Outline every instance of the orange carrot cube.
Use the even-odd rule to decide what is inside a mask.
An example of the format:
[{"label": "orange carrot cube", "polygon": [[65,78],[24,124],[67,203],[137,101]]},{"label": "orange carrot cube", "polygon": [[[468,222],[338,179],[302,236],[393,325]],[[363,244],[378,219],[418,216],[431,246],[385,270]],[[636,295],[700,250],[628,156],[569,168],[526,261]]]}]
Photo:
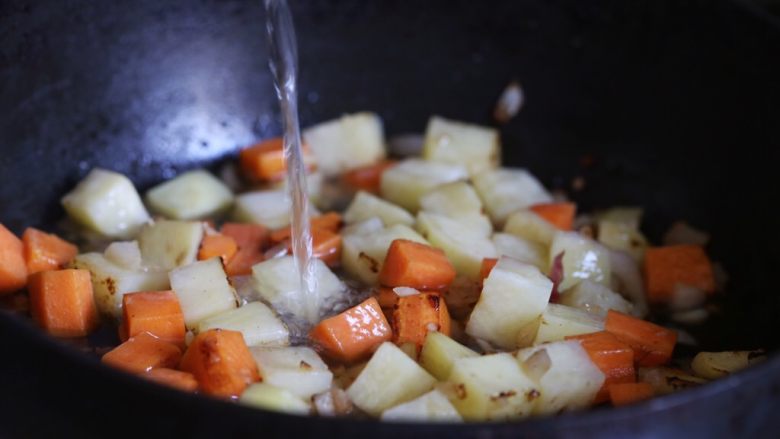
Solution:
[{"label": "orange carrot cube", "polygon": [[22,237],[24,248],[24,254],[29,275],[46,270],[55,270],[64,266],[74,259],[78,252],[78,248],[74,245],[64,240],[53,234],[49,234],[33,228],[27,228]]},{"label": "orange carrot cube", "polygon": [[345,184],[356,190],[362,190],[373,193],[378,193],[380,187],[381,179],[383,172],[398,163],[391,160],[386,160],[377,163],[355,168],[344,173],[342,178]]},{"label": "orange carrot cube", "polygon": [[23,242],[4,226],[0,223],[0,295],[14,292],[23,288],[27,282],[27,269],[23,249]]},{"label": "orange carrot cube", "polygon": [[634,350],[634,362],[640,366],[657,366],[667,363],[670,359],[676,343],[677,336],[676,332],[660,326],[613,310],[609,310],[605,322],[605,330],[613,335],[620,341],[629,345]]},{"label": "orange carrot cube", "polygon": [[197,335],[183,356],[180,366],[181,370],[192,373],[197,381],[200,389],[207,394],[220,397],[238,397],[248,385],[260,380],[258,368],[256,363],[240,332],[220,329],[212,329]]},{"label": "orange carrot cube", "polygon": [[621,406],[634,403],[654,397],[654,389],[649,383],[641,382],[636,382],[634,383],[621,383],[609,385],[609,398],[614,406]]},{"label": "orange carrot cube", "polygon": [[143,373],[155,368],[175,368],[181,357],[181,349],[175,345],[160,339],[148,333],[144,332],[132,337],[112,350],[103,355],[101,361],[105,364],[132,373]]},{"label": "orange carrot cube", "polygon": [[605,375],[605,380],[594,401],[598,403],[609,400],[609,386],[618,383],[630,383],[636,380],[633,349],[628,345],[620,341],[612,334],[605,331],[593,333],[566,337],[567,340],[579,340],[582,346],[588,354],[591,360]]},{"label": "orange carrot cube", "polygon": [[98,323],[98,317],[96,305],[94,300],[90,272],[82,269],[65,269],[54,271],[41,271],[29,277],[28,286],[32,316],[39,326],[51,334],[60,337],[81,337],[86,335],[96,328]]},{"label": "orange carrot cube", "polygon": [[218,256],[222,258],[223,262],[227,263],[238,250],[238,247],[235,239],[229,236],[220,234],[213,234],[211,235],[205,235],[202,240],[197,257],[200,260],[206,260]]},{"label": "orange carrot cube", "polygon": [[176,294],[172,291],[158,291],[156,292],[144,292],[128,293],[123,296],[123,321],[125,337],[133,337],[142,333],[147,332],[163,340],[183,347],[186,332],[183,314]]},{"label": "orange carrot cube", "polygon": [[701,246],[695,245],[675,245],[646,249],[644,257],[644,266],[647,295],[650,301],[656,303],[670,301],[678,284],[691,286],[699,289],[707,293],[712,293],[715,289],[714,277],[711,262]]},{"label": "orange carrot cube", "polygon": [[161,368],[154,368],[139,375],[142,377],[159,384],[171,387],[187,392],[193,392],[197,390],[198,384],[193,374],[187,372],[166,368],[159,367]]},{"label": "orange carrot cube", "polygon": [[392,331],[375,298],[371,297],[360,304],[337,315],[324,320],[314,327],[309,336],[330,357],[347,362],[352,362],[366,357],[383,342],[392,339]]},{"label": "orange carrot cube", "polygon": [[544,203],[531,206],[530,209],[538,215],[557,228],[561,230],[567,231],[571,230],[573,224],[576,211],[576,206],[574,203],[562,202],[557,203]]},{"label": "orange carrot cube", "polygon": [[[246,177],[253,181],[279,181],[283,179],[286,171],[286,166],[283,148],[283,138],[278,137],[276,138],[268,139],[242,150],[239,157],[241,169]],[[303,159],[307,170],[313,169],[313,164],[314,158],[307,145],[302,145]]]},{"label": "orange carrot cube", "polygon": [[424,343],[427,333],[431,331],[437,331],[449,336],[451,332],[451,321],[444,298],[437,292],[422,292],[418,294],[400,297],[393,313],[393,320],[394,342],[399,345],[406,343],[414,343],[419,351]]},{"label": "orange carrot cube", "polygon": [[392,242],[388,250],[386,258],[379,275],[379,280],[382,285],[391,287],[402,286],[410,287],[422,290],[431,290],[442,291],[446,290],[455,278],[456,273],[454,268],[442,250],[431,246],[404,239],[397,239]]}]

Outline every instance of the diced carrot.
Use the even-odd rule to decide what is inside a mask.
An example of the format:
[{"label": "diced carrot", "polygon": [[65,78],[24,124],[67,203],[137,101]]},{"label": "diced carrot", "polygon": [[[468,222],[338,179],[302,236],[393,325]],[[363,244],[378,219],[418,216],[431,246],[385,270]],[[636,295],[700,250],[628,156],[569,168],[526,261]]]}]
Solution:
[{"label": "diced carrot", "polygon": [[98,317],[96,305],[94,300],[90,272],[82,269],[66,269],[54,271],[42,271],[29,276],[28,285],[32,318],[50,334],[61,337],[78,337],[85,336],[97,327]]},{"label": "diced carrot", "polygon": [[385,287],[381,287],[376,290],[376,294],[375,296],[379,304],[382,309],[393,309],[398,302],[399,296],[394,292],[393,288]]},{"label": "diced carrot", "polygon": [[139,292],[125,294],[122,299],[123,305],[123,323],[126,333],[126,337],[133,337],[143,332],[147,332],[163,340],[183,347],[186,332],[183,315],[178,298],[173,291],[156,291],[154,292]]},{"label": "diced carrot", "polygon": [[496,258],[483,258],[480,270],[480,281],[483,282],[488,276],[499,260]]},{"label": "diced carrot", "polygon": [[[245,176],[252,181],[278,181],[284,178],[286,167],[283,148],[283,138],[278,137],[276,138],[268,139],[244,149],[240,153],[240,162],[241,168]],[[313,156],[305,143],[302,148],[304,163],[309,170],[313,168]]]},{"label": "diced carrot", "polygon": [[324,320],[314,327],[308,336],[330,357],[347,362],[353,362],[367,356],[382,343],[392,338],[392,331],[375,298],[371,297],[360,304],[337,315]]},{"label": "diced carrot", "polygon": [[222,258],[223,262],[227,263],[238,250],[238,247],[234,238],[221,234],[214,234],[210,235],[205,235],[202,240],[197,257],[200,260],[206,260],[218,256]]},{"label": "diced carrot", "polygon": [[582,346],[588,354],[591,360],[605,375],[605,380],[594,401],[598,403],[609,400],[609,386],[618,383],[630,383],[636,380],[634,364],[634,352],[629,345],[620,341],[612,334],[605,331],[593,333],[566,337],[567,340],[579,340]]},{"label": "diced carrot", "polygon": [[64,266],[70,262],[78,253],[78,247],[64,240],[53,234],[49,234],[33,228],[27,228],[22,237],[24,249],[24,254],[29,275],[40,271],[49,270],[55,270]]},{"label": "diced carrot", "polygon": [[[342,218],[340,214],[336,212],[328,212],[324,214],[310,218],[310,229],[312,232],[317,229],[325,229],[336,234],[339,230],[342,223]],[[291,238],[291,229],[290,226],[278,229],[270,233],[269,238],[272,243],[280,243]]]},{"label": "diced carrot", "polygon": [[454,268],[442,250],[410,240],[398,239],[392,242],[388,250],[386,258],[379,275],[379,280],[382,285],[391,287],[400,286],[405,286],[423,290],[431,290],[442,291],[446,290],[455,278],[456,273]]},{"label": "diced carrot", "polygon": [[101,361],[106,364],[131,373],[143,373],[155,368],[175,368],[181,357],[181,349],[175,345],[160,339],[148,333],[144,332],[132,337],[112,350],[103,355]]},{"label": "diced carrot", "polygon": [[[320,259],[331,267],[339,265],[341,260],[341,256],[342,242],[341,235],[327,229],[311,228],[312,244],[312,255],[316,258]],[[292,253],[292,244],[290,238],[283,242],[286,243],[288,251]]]},{"label": "diced carrot", "polygon": [[708,293],[715,292],[715,285],[712,265],[702,246],[692,245],[675,245],[646,249],[644,256],[644,266],[647,295],[650,301],[656,303],[669,301],[673,296],[676,285],[680,284],[694,287]]},{"label": "diced carrot", "polygon": [[211,329],[197,335],[183,356],[180,366],[181,370],[192,373],[197,381],[200,389],[207,394],[222,397],[238,397],[248,385],[260,379],[258,367],[240,332],[220,329]]},{"label": "diced carrot", "polygon": [[391,160],[380,161],[380,162],[352,169],[343,174],[343,180],[345,184],[357,190],[362,190],[373,193],[378,193],[380,187],[381,179],[383,172],[391,167],[396,165],[396,162]]},{"label": "diced carrot", "polygon": [[23,288],[27,281],[27,269],[23,249],[23,242],[4,226],[0,223],[0,295],[14,292]]},{"label": "diced carrot", "polygon": [[654,396],[654,389],[649,383],[641,382],[636,382],[634,383],[626,383],[612,384],[609,388],[609,398],[614,406],[621,406],[637,402],[651,398]]},{"label": "diced carrot", "polygon": [[677,336],[676,332],[660,326],[613,310],[609,310],[605,322],[605,330],[615,335],[617,339],[629,345],[634,351],[634,359],[636,364],[640,366],[657,366],[667,363],[670,359],[675,346]]},{"label": "diced carrot", "polygon": [[427,333],[431,331],[437,331],[449,336],[451,332],[451,321],[444,298],[437,292],[422,292],[418,294],[400,297],[393,313],[393,322],[394,342],[399,345],[407,342],[416,344],[419,351],[424,343]]},{"label": "diced carrot", "polygon": [[193,374],[186,372],[162,367],[160,368],[154,368],[144,373],[140,374],[140,376],[154,382],[181,390],[187,392],[193,392],[197,390],[198,384]]},{"label": "diced carrot", "polygon": [[264,226],[256,224],[230,223],[225,223],[220,230],[223,235],[233,238],[238,246],[238,250],[226,264],[225,270],[229,276],[244,275],[251,274],[251,269],[253,265],[264,260],[263,249],[267,242],[268,238],[268,231]]},{"label": "diced carrot", "polygon": [[567,202],[560,202],[556,203],[544,203],[531,206],[530,209],[537,214],[560,230],[568,231],[572,229],[573,224],[576,211],[576,204]]}]

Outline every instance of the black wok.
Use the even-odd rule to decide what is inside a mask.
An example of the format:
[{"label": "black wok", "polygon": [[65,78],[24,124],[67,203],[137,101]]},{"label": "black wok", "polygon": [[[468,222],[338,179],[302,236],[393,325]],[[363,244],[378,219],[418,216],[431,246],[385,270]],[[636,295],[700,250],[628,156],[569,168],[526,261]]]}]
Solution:
[{"label": "black wok", "polygon": [[[384,119],[387,134],[421,131],[430,113],[486,124],[498,93],[513,77],[522,81],[528,102],[517,118],[502,128],[505,163],[530,168],[551,188],[569,189],[572,177],[584,176],[586,187],[572,196],[585,209],[625,203],[646,206],[645,229],[655,241],[672,221],[681,218],[712,233],[711,253],[731,274],[728,294],[719,301],[722,310],[702,329],[693,331],[707,349],[768,347],[771,357],[765,364],[702,387],[622,409],[600,409],[517,423],[456,426],[378,424],[373,422],[289,417],[177,393],[101,367],[97,360],[42,334],[24,319],[0,313],[0,437],[137,435],[207,437],[215,436],[468,437],[627,437],[774,437],[780,424],[780,370],[777,291],[776,166],[780,144],[780,26],[777,19],[740,2],[683,0],[616,1],[376,2],[294,1],[300,48],[303,125],[359,110],[376,110]],[[0,7],[0,221],[19,233],[27,225],[47,227],[64,214],[56,201],[94,165],[127,173],[141,189],[188,168],[216,163],[257,139],[279,134],[278,110],[268,73],[261,2],[149,0],[111,3],[80,0],[2,1]],[[594,165],[584,169],[580,162],[583,155],[592,156]]]}]

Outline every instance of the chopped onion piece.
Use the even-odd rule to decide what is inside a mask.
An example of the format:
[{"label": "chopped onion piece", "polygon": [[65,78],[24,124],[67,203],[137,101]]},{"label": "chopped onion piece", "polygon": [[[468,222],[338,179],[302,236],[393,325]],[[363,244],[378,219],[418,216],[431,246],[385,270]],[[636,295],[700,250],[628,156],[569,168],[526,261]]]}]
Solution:
[{"label": "chopped onion piece", "polygon": [[522,88],[517,81],[511,81],[501,94],[496,105],[494,112],[494,118],[500,123],[506,123],[518,113],[524,104],[524,93]]},{"label": "chopped onion piece", "polygon": [[700,306],[706,299],[706,292],[698,288],[689,285],[681,284],[676,284],[674,289],[672,292],[672,296],[668,306],[675,311],[687,311]]},{"label": "chopped onion piece", "polygon": [[642,317],[646,315],[648,311],[648,307],[644,289],[643,280],[638,265],[631,256],[624,252],[609,249],[610,261],[610,272],[616,277],[619,282],[619,288],[616,290],[634,304],[632,314],[638,317]]},{"label": "chopped onion piece", "polygon": [[664,245],[692,244],[697,245],[704,246],[709,242],[710,238],[709,234],[705,232],[692,227],[684,221],[676,221],[665,234],[663,238]]},{"label": "chopped onion piece", "polygon": [[405,297],[420,294],[420,293],[417,289],[408,287],[396,287],[392,290],[400,297]]}]

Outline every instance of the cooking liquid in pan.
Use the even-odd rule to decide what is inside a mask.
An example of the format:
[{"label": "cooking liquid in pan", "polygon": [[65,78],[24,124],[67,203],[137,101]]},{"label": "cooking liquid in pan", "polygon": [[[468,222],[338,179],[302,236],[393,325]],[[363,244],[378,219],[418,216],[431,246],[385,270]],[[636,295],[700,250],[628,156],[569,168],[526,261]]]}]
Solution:
[{"label": "cooking liquid in pan", "polygon": [[297,105],[296,75],[297,71],[297,46],[291,13],[286,0],[264,0],[267,14],[266,27],[269,40],[270,52],[269,66],[274,77],[274,83],[282,112],[284,131],[284,154],[287,165],[287,186],[292,203],[291,220],[292,236],[292,248],[300,280],[300,299],[305,305],[305,316],[295,316],[312,324],[320,320],[316,297],[317,289],[312,252],[312,238],[310,232],[306,178],[301,146],[301,139]]}]

